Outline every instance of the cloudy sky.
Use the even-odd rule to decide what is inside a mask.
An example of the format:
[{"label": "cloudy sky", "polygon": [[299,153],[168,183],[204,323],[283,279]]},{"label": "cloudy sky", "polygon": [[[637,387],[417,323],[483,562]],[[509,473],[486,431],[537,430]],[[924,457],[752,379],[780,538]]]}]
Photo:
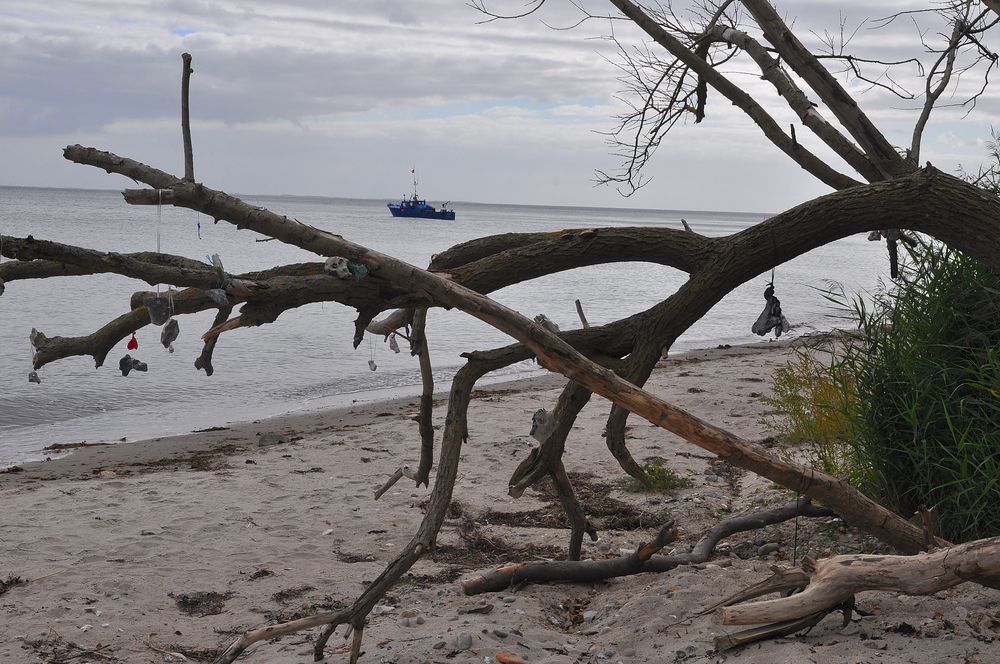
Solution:
[{"label": "cloudy sky", "polygon": [[[0,8],[0,185],[120,188],[125,180],[63,161],[60,148],[74,142],[114,151],[175,173],[183,171],[179,125],[180,53],[193,54],[192,109],[197,179],[229,192],[391,198],[407,191],[411,166],[421,175],[421,193],[434,200],[721,210],[778,211],[827,191],[762,139],[759,130],[718,97],[710,97],[707,121],[678,128],[662,145],[648,172],[653,182],[627,200],[610,187],[593,187],[595,169],[612,170],[618,165],[603,137],[622,110],[614,47],[605,37],[613,31],[624,44],[639,42],[633,26],[593,19],[572,30],[553,30],[577,22],[580,12],[567,0],[549,0],[542,13],[518,20],[481,23],[482,16],[459,0],[2,0]],[[925,140],[923,158],[946,170],[979,165],[991,125],[1000,125],[1000,104],[990,90],[968,117],[962,107],[939,111]],[[839,36],[841,15],[848,29],[916,2],[813,2],[778,3],[807,42],[826,31]],[[854,35],[855,50],[893,59],[922,55],[913,20],[905,19],[878,33],[866,25]],[[893,99],[875,90],[861,102],[895,144],[908,144],[917,102]],[[736,79],[774,99],[757,75],[735,73]],[[767,104],[786,127],[794,117],[776,100]],[[497,10],[518,11],[523,0],[494,0]],[[980,83],[970,76],[957,81],[957,96]],[[613,9],[599,0],[586,0],[596,14]],[[905,67],[893,75],[906,81],[916,70]]]}]

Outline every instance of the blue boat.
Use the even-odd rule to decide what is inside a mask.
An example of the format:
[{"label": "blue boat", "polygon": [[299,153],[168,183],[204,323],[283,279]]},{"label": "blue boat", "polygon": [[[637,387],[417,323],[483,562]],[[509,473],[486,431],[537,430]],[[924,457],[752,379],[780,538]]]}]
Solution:
[{"label": "blue boat", "polygon": [[388,203],[387,205],[393,217],[453,220],[457,217],[454,211],[446,208],[447,203],[443,204],[440,210],[429,204],[424,200],[419,198],[417,192],[417,180],[414,168],[411,172],[414,177],[414,191],[410,198],[404,198],[398,203]]}]

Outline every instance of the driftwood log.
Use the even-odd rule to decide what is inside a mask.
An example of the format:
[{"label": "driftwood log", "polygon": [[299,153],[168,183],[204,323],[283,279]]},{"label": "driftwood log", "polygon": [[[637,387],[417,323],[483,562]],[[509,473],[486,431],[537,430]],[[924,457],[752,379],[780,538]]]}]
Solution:
[{"label": "driftwood log", "polygon": [[604,560],[527,562],[502,566],[467,579],[462,582],[463,591],[468,595],[502,591],[521,584],[553,581],[588,582],[634,574],[665,572],[682,565],[701,563],[710,560],[718,543],[726,537],[736,533],[760,528],[789,520],[797,516],[818,517],[835,515],[830,510],[812,505],[808,498],[803,497],[787,505],[770,510],[763,510],[733,516],[721,521],[706,533],[690,550],[663,556],[654,555],[673,539],[675,533],[672,521],[665,525],[654,540],[639,547],[634,553]]},{"label": "driftwood log", "polygon": [[786,597],[718,608],[716,614],[720,623],[727,625],[778,623],[801,619],[818,613],[831,611],[860,592],[880,590],[911,595],[926,595],[967,582],[972,582],[991,587],[1000,587],[1000,537],[979,540],[911,556],[854,554],[835,556],[819,560],[806,557],[802,562],[801,571],[780,571],[773,577],[758,585],[757,590],[762,593],[787,590],[807,584],[803,591]]}]

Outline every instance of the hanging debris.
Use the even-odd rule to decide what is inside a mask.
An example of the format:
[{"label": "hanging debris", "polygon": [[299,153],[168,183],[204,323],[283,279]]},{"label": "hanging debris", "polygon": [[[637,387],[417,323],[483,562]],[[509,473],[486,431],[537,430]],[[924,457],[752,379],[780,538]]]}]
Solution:
[{"label": "hanging debris", "polygon": [[134,332],[133,332],[130,339],[127,344],[127,349],[131,351],[132,350],[137,350],[139,346],[138,341]]},{"label": "hanging debris", "polygon": [[226,292],[233,280],[233,275],[226,272],[220,256],[216,253],[207,258],[212,265],[218,276],[219,284],[216,288],[206,290],[205,293],[211,300],[221,308],[230,306]]},{"label": "hanging debris", "polygon": [[175,318],[171,318],[164,326],[161,332],[161,344],[172,354],[174,350],[172,343],[179,335],[179,324]]},{"label": "hanging debris", "polygon": [[760,336],[763,336],[773,329],[777,339],[784,332],[790,331],[791,327],[787,320],[783,315],[779,299],[774,294],[774,287],[772,282],[764,291],[764,296],[766,303],[764,309],[758,318],[752,326],[752,332]]},{"label": "hanging debris", "polygon": [[368,361],[368,365],[371,371],[376,371],[377,369],[377,365],[374,359],[369,359]]},{"label": "hanging debris", "polygon": [[31,370],[28,375],[28,382],[33,383],[40,384],[41,382],[40,378],[37,371]]},{"label": "hanging debris", "polygon": [[128,354],[126,354],[119,362],[119,368],[123,376],[127,376],[132,370],[143,372],[148,371],[148,365]]},{"label": "hanging debris", "polygon": [[389,348],[395,353],[401,353],[400,348],[397,342],[395,332],[389,336],[389,342],[388,340]]},{"label": "hanging debris", "polygon": [[168,299],[157,294],[143,299],[143,303],[149,312],[150,322],[155,325],[160,326],[164,324],[170,316],[170,308]]}]

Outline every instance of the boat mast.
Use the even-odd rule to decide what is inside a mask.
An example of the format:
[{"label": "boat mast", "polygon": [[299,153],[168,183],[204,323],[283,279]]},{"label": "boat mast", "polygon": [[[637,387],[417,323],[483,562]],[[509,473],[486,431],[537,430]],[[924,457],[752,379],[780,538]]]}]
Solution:
[{"label": "boat mast", "polygon": [[413,200],[417,200],[417,177],[415,173],[415,167],[411,168],[411,173],[413,176]]}]

